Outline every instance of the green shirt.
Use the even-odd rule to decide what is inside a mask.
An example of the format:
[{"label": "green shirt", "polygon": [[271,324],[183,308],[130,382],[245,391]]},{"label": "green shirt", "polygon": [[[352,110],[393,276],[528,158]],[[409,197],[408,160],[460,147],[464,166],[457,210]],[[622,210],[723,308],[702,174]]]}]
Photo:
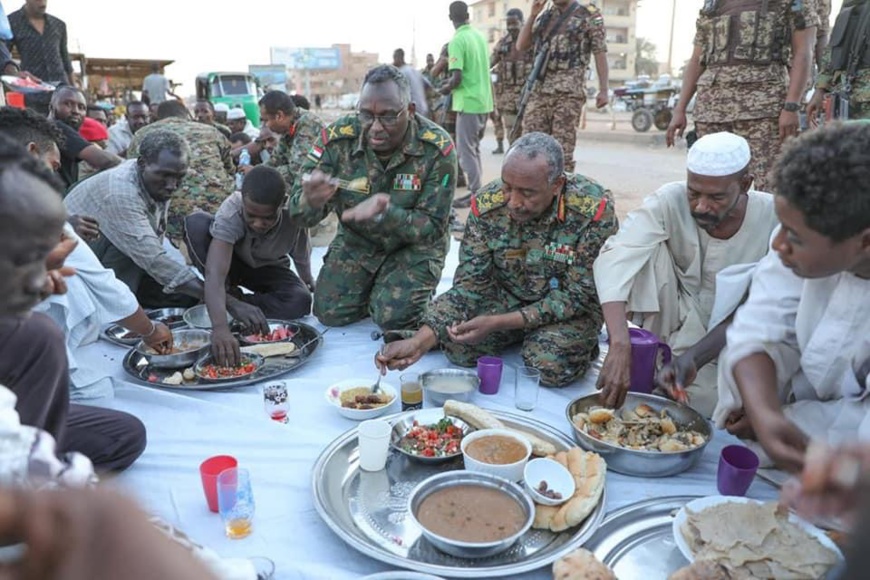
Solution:
[{"label": "green shirt", "polygon": [[469,24],[465,24],[456,29],[455,35],[448,45],[448,70],[461,70],[462,76],[461,84],[452,91],[452,102],[453,110],[461,113],[484,114],[493,111],[493,101],[489,59],[487,42],[483,35]]}]

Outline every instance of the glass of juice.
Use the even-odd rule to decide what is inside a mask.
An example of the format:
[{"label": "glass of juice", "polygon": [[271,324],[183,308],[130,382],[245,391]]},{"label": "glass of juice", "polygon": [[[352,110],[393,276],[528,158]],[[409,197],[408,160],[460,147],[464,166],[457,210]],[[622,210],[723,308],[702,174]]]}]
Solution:
[{"label": "glass of juice", "polygon": [[422,408],[422,389],[418,374],[411,374],[408,373],[400,375],[402,408],[403,411],[416,410]]},{"label": "glass of juice", "polygon": [[263,388],[264,404],[266,412],[272,420],[282,423],[288,423],[288,391],[286,383],[282,382],[266,384]]},{"label": "glass of juice", "polygon": [[219,512],[224,523],[226,536],[231,539],[239,539],[247,537],[252,532],[252,525],[255,508],[250,479],[250,475],[248,469],[231,468],[221,472],[218,478],[217,487]]}]

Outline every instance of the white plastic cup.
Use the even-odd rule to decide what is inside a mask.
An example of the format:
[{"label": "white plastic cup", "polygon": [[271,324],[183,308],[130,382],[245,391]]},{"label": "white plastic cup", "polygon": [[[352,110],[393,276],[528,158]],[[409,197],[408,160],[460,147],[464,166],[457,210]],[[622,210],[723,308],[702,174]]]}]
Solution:
[{"label": "white plastic cup", "polygon": [[515,392],[515,405],[517,409],[528,412],[533,410],[537,405],[540,381],[540,371],[531,367],[525,366],[521,366],[516,369]]},{"label": "white plastic cup", "polygon": [[375,419],[361,422],[358,429],[359,457],[359,464],[361,469],[367,471],[380,471],[385,467],[389,449],[389,445],[392,428],[391,424],[385,420]]}]

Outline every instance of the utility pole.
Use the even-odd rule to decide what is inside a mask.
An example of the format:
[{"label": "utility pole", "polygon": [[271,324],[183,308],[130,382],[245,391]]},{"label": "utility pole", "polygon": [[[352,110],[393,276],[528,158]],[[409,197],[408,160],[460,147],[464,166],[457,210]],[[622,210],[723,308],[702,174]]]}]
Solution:
[{"label": "utility pole", "polygon": [[675,76],[673,61],[673,51],[675,31],[676,10],[677,6],[677,0],[672,0],[672,13],[668,54],[668,66],[669,72],[672,78]]}]

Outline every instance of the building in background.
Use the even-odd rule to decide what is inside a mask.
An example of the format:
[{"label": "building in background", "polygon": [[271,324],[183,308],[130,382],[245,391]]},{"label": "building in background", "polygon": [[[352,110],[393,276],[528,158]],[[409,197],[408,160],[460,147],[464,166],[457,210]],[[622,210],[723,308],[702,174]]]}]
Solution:
[{"label": "building in background", "polygon": [[[609,74],[609,82],[612,87],[621,86],[628,80],[635,78],[636,38],[637,7],[640,0],[597,0],[593,2],[581,0],[582,5],[595,4],[603,14],[607,31]],[[514,8],[520,8],[527,17],[530,13],[532,0],[478,0],[472,4],[472,24],[485,34],[491,50],[494,45],[505,33],[505,15],[508,10]],[[595,79],[595,68],[593,64],[590,68],[590,79]],[[596,86],[593,82],[586,86]]]},{"label": "building in background", "polygon": [[[335,44],[327,48],[271,48],[271,64],[286,66],[288,73],[288,87],[291,92],[304,95],[313,101],[316,94],[320,96],[325,106],[338,106],[344,96],[346,101],[353,100],[346,97],[358,93],[367,71],[379,63],[378,54],[368,52],[352,52],[350,44]],[[351,106],[355,106],[355,100]]]}]

